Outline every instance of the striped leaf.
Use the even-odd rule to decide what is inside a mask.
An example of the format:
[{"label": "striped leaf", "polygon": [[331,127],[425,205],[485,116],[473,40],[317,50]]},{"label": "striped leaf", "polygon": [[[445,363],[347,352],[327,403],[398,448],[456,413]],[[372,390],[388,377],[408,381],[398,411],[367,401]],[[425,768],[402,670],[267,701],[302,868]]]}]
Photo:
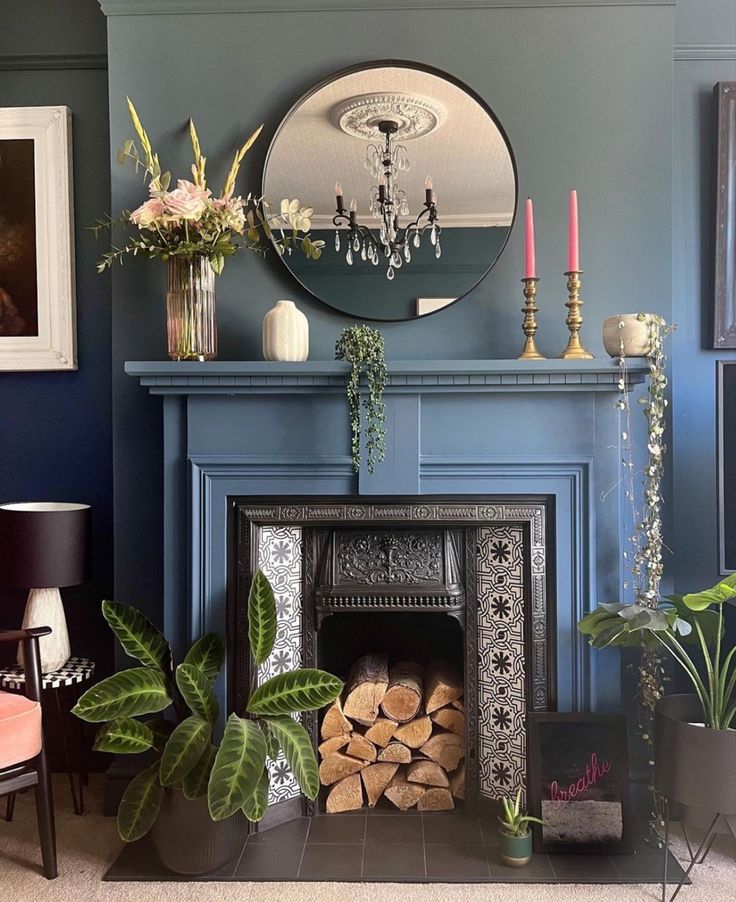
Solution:
[{"label": "striped leaf", "polygon": [[103,615],[128,655],[137,659],[146,666],[169,672],[171,667],[171,650],[165,638],[149,619],[134,607],[110,601],[102,601]]},{"label": "striped leaf", "polygon": [[205,673],[192,664],[183,663],[176,668],[176,683],[185,702],[193,713],[210,723],[214,723],[219,715],[219,705],[210,681]]},{"label": "striped leaf", "polygon": [[262,720],[261,723],[266,741],[267,751],[267,757],[275,762],[277,760],[279,753],[279,746],[277,738],[274,735],[269,728],[266,720]]},{"label": "striped leaf", "polygon": [[195,642],[186,656],[183,663],[194,666],[204,674],[210,681],[214,681],[218,676],[225,658],[225,647],[222,639],[213,633],[204,636]]},{"label": "striped leaf", "polygon": [[270,583],[262,571],[258,570],[253,578],[249,593],[248,606],[249,639],[253,660],[257,666],[267,660],[273,648],[276,636],[276,611],[274,594]]},{"label": "striped leaf", "polygon": [[172,733],[165,747],[161,758],[160,779],[163,786],[171,786],[180,782],[194,767],[202,756],[211,736],[211,724],[195,714],[180,723]]},{"label": "striped leaf", "polygon": [[309,735],[302,725],[289,716],[266,718],[269,731],[275,736],[292,772],[304,794],[310,799],[315,799],[319,791],[319,779],[317,762]]},{"label": "striped leaf", "polygon": [[326,672],[316,669],[300,669],[277,675],[256,688],[250,698],[247,708],[248,712],[258,715],[273,716],[311,710],[316,710],[333,701],[342,692],[343,682],[336,677]]},{"label": "striped leaf", "polygon": [[82,695],[72,710],[75,715],[88,722],[102,722],[118,718],[160,712],[171,704],[166,678],[162,672],[145,667],[139,667],[119,672],[103,680]]},{"label": "striped leaf", "polygon": [[268,804],[269,782],[269,775],[266,769],[263,773],[254,791],[243,806],[242,810],[248,820],[252,822],[258,822],[263,818]]},{"label": "striped leaf", "polygon": [[136,841],[148,833],[158,817],[163,793],[163,789],[159,781],[159,761],[155,763],[133,778],[123,794],[118,810],[117,821],[119,835],[126,842]]},{"label": "striped leaf", "polygon": [[244,806],[255,790],[263,772],[266,755],[266,740],[259,726],[253,721],[243,719],[232,713],[227,722],[221,744],[217,754],[208,785],[208,803],[210,815],[214,821],[218,821],[229,817]]},{"label": "striped leaf", "polygon": [[134,754],[146,751],[152,747],[154,742],[154,734],[151,728],[146,724],[129,717],[121,717],[103,725],[97,732],[93,747],[95,751],[107,752],[115,754]]},{"label": "striped leaf", "polygon": [[184,795],[189,801],[206,795],[208,783],[217,750],[214,746],[208,744],[198,761],[189,773],[182,779],[182,790]]}]

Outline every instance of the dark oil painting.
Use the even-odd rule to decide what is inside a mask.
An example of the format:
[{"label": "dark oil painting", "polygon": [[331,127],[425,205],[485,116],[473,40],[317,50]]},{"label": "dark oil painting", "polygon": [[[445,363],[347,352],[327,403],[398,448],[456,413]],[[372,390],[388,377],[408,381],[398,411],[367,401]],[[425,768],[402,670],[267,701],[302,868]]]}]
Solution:
[{"label": "dark oil painting", "polygon": [[34,336],[38,335],[38,308],[34,158],[34,139],[2,139],[0,143],[0,337]]}]

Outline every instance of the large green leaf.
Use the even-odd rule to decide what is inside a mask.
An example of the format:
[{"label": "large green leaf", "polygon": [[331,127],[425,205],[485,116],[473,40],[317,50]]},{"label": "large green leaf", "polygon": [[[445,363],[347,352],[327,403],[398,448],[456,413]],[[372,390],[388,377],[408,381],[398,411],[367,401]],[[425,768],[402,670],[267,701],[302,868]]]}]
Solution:
[{"label": "large green leaf", "polygon": [[253,691],[246,709],[253,714],[275,716],[303,711],[316,710],[333,701],[342,692],[343,682],[336,677],[326,672],[316,669],[301,669],[274,676]]},{"label": "large green leaf", "polygon": [[225,658],[225,647],[221,637],[215,634],[207,634],[195,642],[186,656],[183,663],[194,666],[204,674],[210,681],[214,681],[218,676]]},{"label": "large green leaf", "polygon": [[727,601],[732,601],[736,600],[736,574],[721,581],[711,588],[697,593],[687,594],[683,596],[683,601],[686,606],[694,611],[703,611],[712,605],[720,605]]},{"label": "large green leaf", "polygon": [[208,783],[217,750],[214,746],[208,744],[196,764],[182,780],[182,788],[185,798],[191,800],[206,795]]},{"label": "large green leaf", "polygon": [[124,842],[132,842],[141,838],[151,829],[159,813],[163,793],[163,789],[159,781],[159,761],[155,763],[133,778],[123,794],[118,810],[117,821],[118,831]]},{"label": "large green leaf", "polygon": [[214,821],[218,821],[230,816],[243,807],[254,791],[264,769],[266,754],[266,740],[259,726],[253,721],[243,719],[232,713],[227,722],[221,744],[210,776],[208,788],[208,803],[210,815]]},{"label": "large green leaf", "polygon": [[304,727],[289,715],[277,717],[267,718],[268,729],[276,738],[285,755],[287,762],[303,793],[310,799],[315,799],[319,791],[319,781],[318,766],[310,737]]},{"label": "large green leaf", "polygon": [[257,665],[267,660],[273,648],[276,635],[276,611],[274,594],[270,583],[262,571],[258,570],[255,574],[251,585],[248,602],[249,639],[253,661]]},{"label": "large green leaf", "polygon": [[262,719],[261,723],[266,741],[267,753],[268,758],[275,762],[277,760],[279,753],[279,746],[278,741],[274,734],[270,730],[266,721]]},{"label": "large green leaf", "polygon": [[142,752],[152,748],[154,741],[154,734],[151,728],[146,724],[129,717],[121,717],[103,725],[97,732],[93,747],[95,751],[107,752],[115,754],[133,754]]},{"label": "large green leaf", "polygon": [[268,804],[269,782],[269,776],[268,771],[264,769],[262,776],[258,782],[254,791],[243,806],[242,810],[248,820],[252,822],[258,822],[263,818]]},{"label": "large green leaf", "polygon": [[134,607],[110,601],[102,601],[103,615],[128,655],[135,658],[148,667],[159,668],[169,673],[171,666],[171,650],[165,638],[149,619]]},{"label": "large green leaf", "polygon": [[211,737],[211,724],[195,714],[180,723],[172,733],[164,749],[161,759],[160,778],[162,785],[167,786],[175,785],[185,777],[194,767],[201,757]]},{"label": "large green leaf", "polygon": [[140,715],[162,711],[171,704],[166,678],[161,671],[143,667],[139,667],[119,672],[103,680],[83,694],[73,709],[73,713],[88,722],[101,722],[121,717]]},{"label": "large green leaf", "polygon": [[185,702],[192,711],[208,722],[213,723],[217,720],[219,713],[219,706],[211,683],[205,673],[192,664],[183,663],[176,668],[176,683]]}]

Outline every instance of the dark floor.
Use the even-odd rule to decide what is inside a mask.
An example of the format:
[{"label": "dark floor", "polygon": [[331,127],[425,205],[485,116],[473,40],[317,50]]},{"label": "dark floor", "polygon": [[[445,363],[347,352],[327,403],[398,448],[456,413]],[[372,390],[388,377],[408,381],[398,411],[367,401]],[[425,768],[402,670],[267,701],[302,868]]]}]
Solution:
[{"label": "dark floor", "polygon": [[[471,883],[502,882],[546,883],[656,883],[661,880],[663,853],[647,846],[629,855],[557,855],[535,854],[527,867],[517,869],[502,865],[497,849],[497,824],[452,813],[397,812],[395,808],[379,808],[364,812],[299,819],[250,836],[238,856],[216,872],[194,879],[250,881],[447,882]],[[104,878],[111,881],[188,880],[163,868],[146,839],[126,847]],[[683,872],[674,858],[670,857],[669,880],[677,882]]]}]

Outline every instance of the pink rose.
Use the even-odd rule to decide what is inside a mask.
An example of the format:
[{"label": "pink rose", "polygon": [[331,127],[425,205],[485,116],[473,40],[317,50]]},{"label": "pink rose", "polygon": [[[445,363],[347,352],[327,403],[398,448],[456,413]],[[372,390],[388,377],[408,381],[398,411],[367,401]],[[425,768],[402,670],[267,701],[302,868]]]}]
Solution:
[{"label": "pink rose", "polygon": [[152,197],[129,215],[129,219],[140,228],[150,228],[152,224],[163,216],[165,207],[163,200],[159,197]]},{"label": "pink rose", "polygon": [[211,193],[208,189],[203,189],[186,180],[178,180],[176,189],[164,195],[163,200],[167,211],[173,218],[192,221],[200,220],[208,206]]}]

